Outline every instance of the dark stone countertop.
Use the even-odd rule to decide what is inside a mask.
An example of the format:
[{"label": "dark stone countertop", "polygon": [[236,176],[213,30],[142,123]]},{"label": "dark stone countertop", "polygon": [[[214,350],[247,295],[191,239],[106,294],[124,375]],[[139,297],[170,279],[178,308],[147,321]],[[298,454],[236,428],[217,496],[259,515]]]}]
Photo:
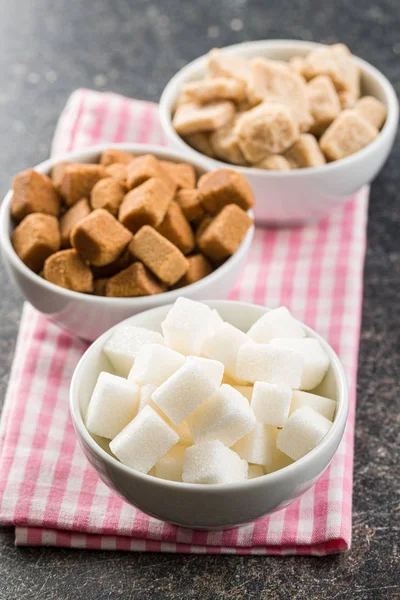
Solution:
[{"label": "dark stone countertop", "polygon": [[[15,549],[12,530],[0,529],[0,600],[52,599],[97,600],[147,598],[158,599],[191,598],[211,599],[262,598],[315,599],[323,597],[347,599],[392,599],[400,597],[399,556],[399,501],[395,470],[399,452],[399,334],[400,250],[399,243],[400,207],[398,190],[400,150],[398,141],[392,155],[372,187],[365,272],[363,317],[359,365],[354,490],[353,547],[347,554],[323,558],[275,558],[167,555],[48,549]],[[81,86],[112,90],[130,96],[157,101],[166,82],[183,64],[213,47],[246,40],[268,38],[295,38],[327,42],[344,41],[358,54],[383,71],[400,91],[400,24],[398,0],[336,0],[328,3],[317,0],[219,0],[159,0],[155,1],[101,0],[86,2],[59,0],[0,2],[0,160],[0,193],[7,191],[12,174],[46,159],[56,120],[70,92]],[[0,307],[0,398],[4,398],[23,300],[1,270]]]}]

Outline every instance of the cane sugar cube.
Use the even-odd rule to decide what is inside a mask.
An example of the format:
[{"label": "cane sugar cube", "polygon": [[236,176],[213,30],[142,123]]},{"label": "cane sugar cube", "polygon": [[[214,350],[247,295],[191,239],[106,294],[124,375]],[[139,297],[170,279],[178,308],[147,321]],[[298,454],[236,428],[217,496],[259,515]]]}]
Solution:
[{"label": "cane sugar cube", "polygon": [[233,387],[250,402],[251,402],[252,397],[253,393],[253,386],[237,385],[232,384],[232,388]]},{"label": "cane sugar cube", "polygon": [[88,215],[91,211],[89,201],[85,198],[83,198],[66,211],[62,216],[59,221],[61,237],[61,244],[62,248],[67,248],[71,247],[70,236],[71,233],[76,224]]},{"label": "cane sugar cube", "polygon": [[210,142],[216,157],[225,162],[245,166],[247,163],[239,146],[239,139],[235,129],[235,119],[210,134]]},{"label": "cane sugar cube", "polygon": [[77,164],[71,163],[65,167],[60,184],[60,192],[67,206],[70,207],[81,199],[90,197],[91,192],[95,184],[106,175],[104,166],[95,164]]},{"label": "cane sugar cube", "polygon": [[179,436],[150,406],[146,406],[110,443],[110,449],[122,463],[141,472],[146,473],[179,441]]},{"label": "cane sugar cube", "polygon": [[322,134],[330,124],[338,115],[341,109],[339,97],[330,77],[324,75],[320,75],[311,80],[307,85],[307,91],[311,113],[314,120],[310,131],[314,134],[318,136]]},{"label": "cane sugar cube", "polygon": [[274,338],[280,337],[303,338],[306,334],[303,326],[294,319],[287,308],[283,306],[267,312],[253,324],[247,333],[250,338],[256,342],[265,344],[270,342]]},{"label": "cane sugar cube", "polygon": [[175,183],[177,190],[184,189],[194,189],[196,186],[196,173],[194,168],[192,165],[185,163],[178,163],[167,161],[159,160],[160,164],[167,174],[170,179]]},{"label": "cane sugar cube", "polygon": [[217,77],[225,77],[239,80],[245,83],[247,83],[250,64],[249,61],[241,57],[232,55],[217,48],[210,50],[207,57],[208,61],[207,66],[208,66],[208,70],[212,78]]},{"label": "cane sugar cube", "polygon": [[184,254],[188,254],[193,250],[195,243],[194,235],[191,227],[178,203],[172,201],[169,206],[162,222],[157,228],[158,232],[173,244]]},{"label": "cane sugar cube", "polygon": [[186,449],[184,456],[184,460],[182,478],[183,482],[189,483],[210,484],[216,484],[237,482],[247,480],[248,465],[246,461],[240,458],[237,453],[228,448],[219,440],[212,441],[194,445]]},{"label": "cane sugar cube", "polygon": [[289,415],[301,407],[308,406],[312,408],[329,420],[333,421],[336,406],[336,402],[334,400],[314,394],[298,390],[294,390],[290,407]]},{"label": "cane sugar cube", "polygon": [[288,160],[284,156],[277,154],[273,154],[264,159],[260,162],[255,165],[256,168],[267,170],[282,171],[290,170],[291,166]]},{"label": "cane sugar cube", "polygon": [[[268,474],[279,470],[288,466],[294,462],[292,459],[279,449],[275,448],[273,454],[271,463],[265,466],[265,470]],[[278,429],[277,432],[278,434]]]},{"label": "cane sugar cube", "polygon": [[355,106],[355,110],[375,127],[379,130],[383,125],[385,121],[387,112],[385,105],[377,99],[371,96],[364,96],[358,100]]},{"label": "cane sugar cube", "polygon": [[119,208],[124,198],[126,191],[125,186],[114,178],[110,177],[105,177],[107,178],[100,179],[94,186],[91,193],[90,202],[93,209],[103,208],[109,212],[115,217],[117,217]]},{"label": "cane sugar cube", "polygon": [[46,176],[31,169],[19,173],[13,178],[13,194],[10,207],[11,215],[18,222],[31,213],[41,213],[58,217],[60,210],[60,198],[57,190],[51,179]]},{"label": "cane sugar cube", "polygon": [[246,211],[254,205],[254,193],[249,183],[242,174],[232,169],[220,169],[206,173],[200,177],[198,184],[198,188],[200,195],[200,200],[205,209],[212,214],[217,214],[226,206],[232,204],[236,204],[241,208]]},{"label": "cane sugar cube", "polygon": [[251,403],[256,419],[261,423],[278,427],[282,427],[287,420],[292,399],[292,389],[284,385],[273,384],[261,381],[257,381],[254,385],[254,389]]},{"label": "cane sugar cube", "polygon": [[202,357],[194,356],[187,356],[186,361],[196,364],[202,368],[205,372],[213,381],[218,388],[220,386],[223,378],[224,370],[224,365],[219,361]]},{"label": "cane sugar cube", "polygon": [[224,384],[188,418],[188,422],[191,433],[195,442],[200,443],[213,440],[219,440],[227,446],[231,446],[253,429],[256,423],[254,414],[247,400],[239,392],[229,385]]},{"label": "cane sugar cube", "polygon": [[315,448],[328,432],[332,426],[331,422],[312,408],[308,406],[305,406],[296,410],[289,418],[278,435],[277,442],[277,448],[294,460],[298,460],[304,456],[310,451]]},{"label": "cane sugar cube", "polygon": [[177,193],[175,199],[182,211],[184,215],[189,222],[197,221],[199,219],[204,216],[204,210],[201,204],[200,199],[200,195],[198,189],[180,189]]},{"label": "cane sugar cube", "polygon": [[187,446],[183,444],[176,444],[155,464],[155,476],[159,478],[174,481],[182,481],[182,476],[184,456]]},{"label": "cane sugar cube", "polygon": [[164,339],[160,333],[143,328],[127,325],[118,327],[118,328],[107,341],[103,348],[103,350],[117,374],[123,377],[127,377],[141,346],[151,343],[160,344],[164,344]]},{"label": "cane sugar cube", "polygon": [[[199,355],[204,342],[206,338],[213,334],[214,330],[212,312],[209,307],[201,303],[186,298],[180,297],[176,301],[170,310],[161,325],[166,344],[171,348],[186,355]],[[212,356],[208,358],[216,358]]]},{"label": "cane sugar cube", "polygon": [[74,249],[66,249],[55,253],[49,256],[44,263],[43,274],[45,279],[63,288],[78,292],[87,293],[92,293],[94,289],[93,280],[93,275],[89,267]]},{"label": "cane sugar cube", "polygon": [[114,179],[126,187],[127,187],[127,180],[128,172],[126,164],[118,163],[113,163],[105,168],[106,176]]},{"label": "cane sugar cube", "polygon": [[301,353],[291,349],[274,347],[268,344],[260,344],[250,343],[240,347],[237,358],[236,373],[237,379],[251,383],[261,381],[290,387],[294,389],[299,388],[303,369],[303,357]]},{"label": "cane sugar cube", "polygon": [[238,206],[234,204],[228,204],[221,211],[211,222],[201,234],[197,234],[197,243],[201,251],[213,260],[219,261],[233,255],[239,247],[245,237],[248,230],[253,223],[252,218],[243,210]]},{"label": "cane sugar cube", "polygon": [[213,77],[191,82],[186,84],[182,88],[182,92],[186,95],[189,100],[202,104],[223,100],[230,100],[234,102],[240,102],[244,100],[246,94],[244,81],[227,77]]},{"label": "cane sugar cube", "polygon": [[237,442],[232,448],[239,456],[249,462],[260,465],[267,465],[271,464],[276,445],[277,429],[271,426],[257,423],[251,431]]},{"label": "cane sugar cube", "polygon": [[326,162],[325,158],[319,147],[318,142],[313,135],[305,133],[306,134],[301,134],[294,144],[286,151],[285,156],[289,162],[292,168],[309,168],[324,165]]},{"label": "cane sugar cube", "polygon": [[111,277],[107,281],[105,289],[105,295],[109,297],[133,297],[153,295],[162,293],[167,290],[166,286],[157,280],[146,268],[141,262],[135,262]]},{"label": "cane sugar cube", "polygon": [[300,353],[303,358],[304,363],[300,386],[292,386],[295,388],[299,388],[306,391],[314,389],[323,379],[329,367],[329,358],[325,351],[317,339],[309,338],[305,338],[301,339],[295,338],[278,338],[271,341],[271,345],[277,348],[284,349],[290,349],[295,352]]},{"label": "cane sugar cube", "polygon": [[216,391],[217,387],[213,381],[200,366],[192,362],[185,362],[185,364],[181,367],[153,393],[152,399],[174,424],[179,424],[184,420],[199,406]]},{"label": "cane sugar cube", "polygon": [[[173,197],[176,190],[176,185],[172,180],[166,170],[162,166],[158,160],[154,155],[148,154],[135,157],[132,160],[127,166],[127,184],[130,189],[135,188],[141,185],[151,179],[156,179],[163,182],[165,187],[168,188],[168,193]],[[149,196],[146,200],[150,201]]]},{"label": "cane sugar cube", "polygon": [[175,284],[177,288],[184,287],[192,284],[202,279],[208,275],[212,272],[212,268],[210,263],[206,257],[201,254],[197,254],[187,257],[188,265],[188,269],[184,276]]},{"label": "cane sugar cube", "polygon": [[212,131],[221,127],[233,119],[235,112],[235,105],[230,101],[219,101],[204,105],[200,105],[190,102],[179,105],[176,110],[172,122],[175,129],[180,135],[188,135],[200,132]]},{"label": "cane sugar cube", "polygon": [[41,271],[46,259],[60,248],[61,239],[58,221],[54,216],[41,213],[33,213],[27,215],[15,229],[12,234],[12,244],[15,251],[24,264],[37,273]]},{"label": "cane sugar cube", "polygon": [[346,110],[341,112],[324,133],[320,139],[320,147],[327,159],[332,161],[344,158],[362,149],[374,140],[379,133],[376,127],[355,110]]},{"label": "cane sugar cube", "polygon": [[217,360],[223,363],[227,374],[234,379],[236,378],[236,362],[239,349],[243,344],[247,344],[251,341],[247,335],[240,330],[228,323],[224,323],[205,342],[202,348],[202,353],[205,357]]},{"label": "cane sugar cube", "polygon": [[210,134],[206,132],[199,132],[183,136],[183,138],[187,144],[192,147],[200,153],[210,157],[214,157],[213,149],[210,142]]},{"label": "cane sugar cube", "polygon": [[349,91],[358,97],[360,93],[360,70],[353,57],[349,49],[343,44],[338,43],[330,46],[319,48],[310,52],[305,58],[302,74],[308,81],[319,75],[326,75],[330,77],[334,84],[337,91],[341,91],[345,90]]},{"label": "cane sugar cube", "polygon": [[248,479],[251,479],[259,477],[264,475],[265,474],[264,470],[262,466],[257,464],[249,464],[248,467]]},{"label": "cane sugar cube", "polygon": [[163,345],[151,343],[143,345],[139,349],[135,361],[128,375],[128,380],[132,380],[139,384],[152,384],[158,387],[185,363],[185,356]]},{"label": "cane sugar cube", "polygon": [[132,161],[134,157],[131,153],[114,148],[108,148],[101,153],[100,160],[100,164],[106,167],[115,164],[124,164],[126,165]]},{"label": "cane sugar cube", "polygon": [[134,234],[139,231],[142,226],[147,225],[154,227],[160,226],[166,214],[168,208],[174,197],[174,191],[167,186],[163,179],[152,177],[140,185],[132,189],[123,199],[119,207],[118,213],[118,217],[122,224]]},{"label": "cane sugar cube", "polygon": [[90,433],[109,439],[115,438],[135,416],[137,409],[139,390],[138,386],[133,382],[106,372],[102,372],[99,376],[90,400],[86,420],[86,427]]}]

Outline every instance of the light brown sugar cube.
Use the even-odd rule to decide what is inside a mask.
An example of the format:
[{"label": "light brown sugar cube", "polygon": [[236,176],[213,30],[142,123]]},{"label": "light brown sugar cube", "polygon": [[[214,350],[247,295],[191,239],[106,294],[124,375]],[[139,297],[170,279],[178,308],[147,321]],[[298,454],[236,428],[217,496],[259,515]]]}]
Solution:
[{"label": "light brown sugar cube", "polygon": [[177,192],[175,199],[182,211],[188,221],[191,222],[199,220],[204,214],[204,210],[200,201],[200,194],[198,189],[182,189]]},{"label": "light brown sugar cube", "polygon": [[349,109],[351,109],[355,107],[357,100],[357,99],[354,94],[348,91],[341,91],[337,93],[339,94],[338,95],[341,107],[342,110]]},{"label": "light brown sugar cube", "polygon": [[69,248],[71,245],[70,239],[70,235],[72,230],[78,222],[84,218],[91,212],[91,208],[87,199],[83,198],[66,211],[60,219],[61,244],[62,248]]},{"label": "light brown sugar cube", "polygon": [[13,232],[12,237],[12,242],[14,249],[21,260],[32,270],[38,274],[42,269],[44,262],[48,256],[59,250],[61,242],[58,221],[54,216],[48,215],[41,213],[33,213],[26,216]]},{"label": "light brown sugar cube", "polygon": [[213,131],[224,125],[232,119],[235,113],[235,107],[233,103],[229,101],[221,101],[202,106],[192,103],[183,104],[178,107],[174,115],[172,123],[178,134],[183,135],[189,135],[195,133],[207,131]]},{"label": "light brown sugar cube", "polygon": [[216,216],[199,237],[198,244],[201,251],[206,255],[213,260],[219,260],[224,259],[233,254],[239,247],[253,221],[240,207],[235,204],[231,204],[224,207],[218,215]]},{"label": "light brown sugar cube", "polygon": [[97,278],[99,279],[94,279],[93,284],[93,294],[99,296],[105,296],[106,294],[106,287],[108,280],[107,278]]},{"label": "light brown sugar cube", "polygon": [[113,178],[108,177],[98,181],[93,188],[91,193],[90,202],[93,209],[103,208],[109,212],[114,216],[117,216],[121,204],[125,195],[126,190],[124,185]]},{"label": "light brown sugar cube", "polygon": [[201,254],[196,254],[188,257],[187,258],[189,265],[188,269],[186,273],[178,282],[175,287],[180,288],[185,286],[190,285],[202,279],[208,275],[212,272],[212,268],[209,262],[206,257]]},{"label": "light brown sugar cube", "polygon": [[337,118],[328,128],[320,139],[320,147],[328,160],[338,160],[359,151],[373,141],[378,136],[378,130],[358,113],[354,110],[347,110],[341,112]]},{"label": "light brown sugar cube", "polygon": [[161,224],[158,226],[157,231],[175,245],[184,254],[188,254],[193,250],[195,243],[193,232],[189,223],[179,205],[174,201],[170,203],[165,216]]},{"label": "light brown sugar cube", "polygon": [[96,209],[78,223],[73,229],[71,233],[71,244],[88,263],[97,266],[101,266],[109,264],[116,260],[124,251],[132,239],[132,234],[107,211],[103,209]]},{"label": "light brown sugar cube", "polygon": [[106,167],[113,164],[119,163],[127,165],[134,158],[131,153],[114,148],[108,148],[101,153],[100,160],[100,164]]},{"label": "light brown sugar cube", "polygon": [[215,156],[210,142],[210,134],[205,132],[200,132],[184,136],[184,139],[188,145],[189,145],[199,152],[207,156],[211,157]]},{"label": "light brown sugar cube", "polygon": [[266,158],[255,166],[258,168],[268,170],[275,170],[282,171],[291,169],[291,166],[288,160],[284,156],[275,154],[270,156]]},{"label": "light brown sugar cube", "polygon": [[13,194],[10,207],[11,215],[15,220],[20,221],[29,214],[37,212],[55,216],[58,216],[60,211],[60,197],[51,179],[31,169],[22,172],[15,176],[13,180]]},{"label": "light brown sugar cube", "polygon": [[208,71],[212,77],[225,77],[238,79],[246,83],[248,78],[249,68],[249,61],[239,56],[234,56],[217,48],[211,50],[208,54],[207,61]]},{"label": "light brown sugar cube", "polygon": [[239,116],[237,121],[236,130],[239,137],[239,145],[246,159],[251,163],[257,163],[271,154],[279,154],[283,152],[295,142],[299,135],[299,129],[290,109],[286,105],[264,103]]},{"label": "light brown sugar cube", "polygon": [[55,253],[48,257],[44,265],[44,278],[48,281],[59,286],[76,292],[89,293],[93,293],[93,276],[89,267],[79,255],[75,249],[66,249]]},{"label": "light brown sugar cube", "polygon": [[141,262],[136,262],[112,277],[106,282],[105,289],[105,295],[111,297],[135,297],[140,296],[153,295],[165,292],[167,288],[152,276]]},{"label": "light brown sugar cube", "polygon": [[177,189],[191,189],[195,188],[196,184],[196,174],[193,166],[189,164],[185,163],[176,163],[169,161],[165,161],[161,160],[160,164],[166,172],[168,176],[175,184]]},{"label": "light brown sugar cube", "polygon": [[365,96],[358,100],[355,106],[355,110],[368,121],[379,130],[383,125],[386,119],[386,115],[387,113],[385,105],[377,99],[371,96]]},{"label": "light brown sugar cube", "polygon": [[318,49],[312,51],[306,56],[303,70],[303,74],[308,81],[319,75],[326,75],[331,78],[337,91],[346,91],[351,92],[357,99],[360,94],[360,71],[349,49],[343,44],[336,44]]},{"label": "light brown sugar cube", "polygon": [[214,218],[210,215],[205,215],[201,220],[198,225],[196,229],[196,236],[195,234],[197,246],[199,240],[201,236],[205,231],[208,226],[210,225]]},{"label": "light brown sugar cube", "polygon": [[245,100],[246,94],[246,86],[243,80],[228,77],[215,77],[203,79],[185,84],[181,89],[190,101],[202,104],[224,100],[229,100],[237,103]]},{"label": "light brown sugar cube", "polygon": [[129,247],[131,253],[138,259],[143,262],[148,269],[159,279],[170,286],[175,284],[184,275],[188,269],[188,261],[179,249],[150,226],[145,225],[136,233]]},{"label": "light brown sugar cube", "polygon": [[341,110],[339,98],[331,79],[328,76],[322,75],[314,78],[306,86],[308,95],[311,114],[314,120],[311,130],[313,134],[318,136],[322,134],[330,124],[338,115]]},{"label": "light brown sugar cube", "polygon": [[323,165],[326,161],[315,137],[310,134],[301,134],[299,138],[285,154],[286,159],[288,160],[292,168],[301,168],[314,167]]},{"label": "light brown sugar cube", "polygon": [[94,185],[102,178],[106,176],[105,168],[101,165],[91,164],[70,164],[65,168],[60,185],[60,192],[64,199],[67,206],[71,206],[84,197],[89,197]]},{"label": "light brown sugar cube", "polygon": [[55,187],[59,190],[61,183],[64,172],[64,171],[67,166],[73,164],[69,161],[61,161],[53,166],[50,172],[50,177]]},{"label": "light brown sugar cube", "polygon": [[288,64],[289,68],[295,72],[302,77],[303,73],[304,64],[305,60],[304,57],[298,56],[293,56],[293,57],[289,59]]},{"label": "light brown sugar cube", "polygon": [[198,188],[200,195],[200,200],[203,206],[209,213],[214,214],[219,212],[222,208],[228,204],[236,204],[246,211],[254,205],[254,196],[253,191],[249,183],[243,174],[231,169],[220,169],[206,173],[200,177],[198,184]]},{"label": "light brown sugar cube", "polygon": [[174,194],[176,190],[176,186],[158,160],[154,155],[149,154],[143,155],[133,159],[127,166],[127,184],[130,189],[140,186],[143,183],[152,178],[162,179],[167,186],[171,188],[171,192]]},{"label": "light brown sugar cube", "polygon": [[112,177],[118,181],[126,186],[127,184],[127,165],[120,163],[113,163],[105,168],[107,178],[108,177]]},{"label": "light brown sugar cube", "polygon": [[91,266],[92,271],[95,278],[101,278],[99,279],[108,278],[112,276],[131,265],[134,259],[129,251],[129,247],[127,247],[125,251],[113,262],[103,266]]},{"label": "light brown sugar cube", "polygon": [[123,225],[133,233],[136,233],[142,226],[147,224],[156,227],[160,225],[174,196],[171,188],[167,187],[164,181],[158,178],[151,178],[129,192],[124,198],[119,210],[119,219]]},{"label": "light brown sugar cube", "polygon": [[247,164],[239,145],[239,139],[234,126],[234,120],[210,134],[210,142],[216,157],[223,161],[243,166]]}]

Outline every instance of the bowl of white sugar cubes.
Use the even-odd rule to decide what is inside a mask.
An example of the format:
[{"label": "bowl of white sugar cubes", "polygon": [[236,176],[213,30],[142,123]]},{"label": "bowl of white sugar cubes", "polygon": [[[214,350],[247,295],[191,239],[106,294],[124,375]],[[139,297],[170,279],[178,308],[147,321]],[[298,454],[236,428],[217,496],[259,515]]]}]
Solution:
[{"label": "bowl of white sugar cubes", "polygon": [[231,301],[210,301],[202,303],[180,296],[173,305],[158,307],[133,316],[104,333],[86,352],[77,366],[71,384],[70,405],[73,422],[83,451],[103,481],[128,502],[154,517],[186,527],[205,529],[219,529],[237,526],[278,510],[291,503],[314,484],[329,464],[342,438],[348,414],[348,394],[346,378],[339,360],[330,346],[315,332],[295,319],[285,306],[270,310],[261,306]]}]

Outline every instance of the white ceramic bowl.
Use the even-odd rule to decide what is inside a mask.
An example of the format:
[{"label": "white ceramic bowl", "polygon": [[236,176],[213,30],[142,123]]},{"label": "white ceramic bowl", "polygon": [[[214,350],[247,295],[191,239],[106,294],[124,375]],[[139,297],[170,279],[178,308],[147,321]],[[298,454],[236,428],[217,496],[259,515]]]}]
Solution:
[{"label": "white ceramic bowl", "polygon": [[[9,211],[12,192],[9,190],[3,201],[0,211],[0,245],[7,270],[27,300],[37,309],[48,316],[52,321],[76,335],[87,340],[91,341],[117,323],[136,313],[158,306],[172,302],[179,296],[183,294],[190,298],[200,300],[227,297],[237,281],[251,245],[255,227],[250,229],[236,253],[221,266],[205,278],[185,288],[152,296],[129,298],[111,298],[85,294],[71,291],[48,282],[32,271],[20,260],[12,246],[10,238],[13,226]],[[39,164],[35,170],[48,175],[52,166],[61,160],[67,160],[75,162],[88,163],[97,161],[102,150],[111,146],[137,154],[153,153],[161,159],[179,162],[183,161],[188,162],[194,166],[199,175],[207,170],[200,159],[189,157],[181,152],[176,152],[157,146],[124,143],[126,144],[106,144],[81,151],[70,153]]]},{"label": "white ceramic bowl", "polygon": [[[111,366],[102,351],[105,342],[119,325],[102,335],[84,354],[75,370],[70,387],[70,408],[73,422],[81,447],[97,473],[108,486],[130,503],[145,512],[160,519],[187,527],[212,529],[229,527],[248,522],[285,507],[296,499],[314,484],[329,464],[342,438],[347,418],[349,401],[346,377],[340,362],[333,350],[318,334],[306,326],[307,335],[319,340],[330,357],[329,370],[318,392],[337,401],[336,411],[332,428],[318,446],[303,458],[280,471],[240,483],[207,485],[173,482],[146,475],[125,466],[99,446],[90,435],[84,424],[87,407],[99,373],[103,370],[113,372]],[[224,320],[245,331],[268,309],[247,303],[228,301],[207,301],[208,305],[218,310]],[[164,306],[131,317],[125,323],[161,331],[160,325],[169,309]]]},{"label": "white ceramic bowl", "polygon": [[[255,216],[256,222],[282,226],[317,220],[329,213],[332,208],[342,205],[348,198],[362,186],[372,181],[384,164],[392,147],[397,130],[399,109],[396,93],[387,78],[374,67],[360,58],[355,58],[361,70],[362,93],[374,96],[383,102],[387,108],[387,119],[378,137],[364,149],[346,158],[320,167],[281,172],[276,172],[230,165],[204,156],[189,146],[174,130],[171,120],[172,112],[179,92],[183,84],[203,77],[206,69],[206,57],[202,56],[182,68],[168,83],[162,94],[159,107],[160,121],[169,145],[183,152],[189,157],[203,157],[210,170],[229,166],[243,173],[251,183],[256,196]],[[323,45],[309,42],[288,40],[270,40],[240,43],[222,49],[230,54],[246,58],[263,56],[273,59],[287,60],[294,55],[304,56],[311,50]]]}]

